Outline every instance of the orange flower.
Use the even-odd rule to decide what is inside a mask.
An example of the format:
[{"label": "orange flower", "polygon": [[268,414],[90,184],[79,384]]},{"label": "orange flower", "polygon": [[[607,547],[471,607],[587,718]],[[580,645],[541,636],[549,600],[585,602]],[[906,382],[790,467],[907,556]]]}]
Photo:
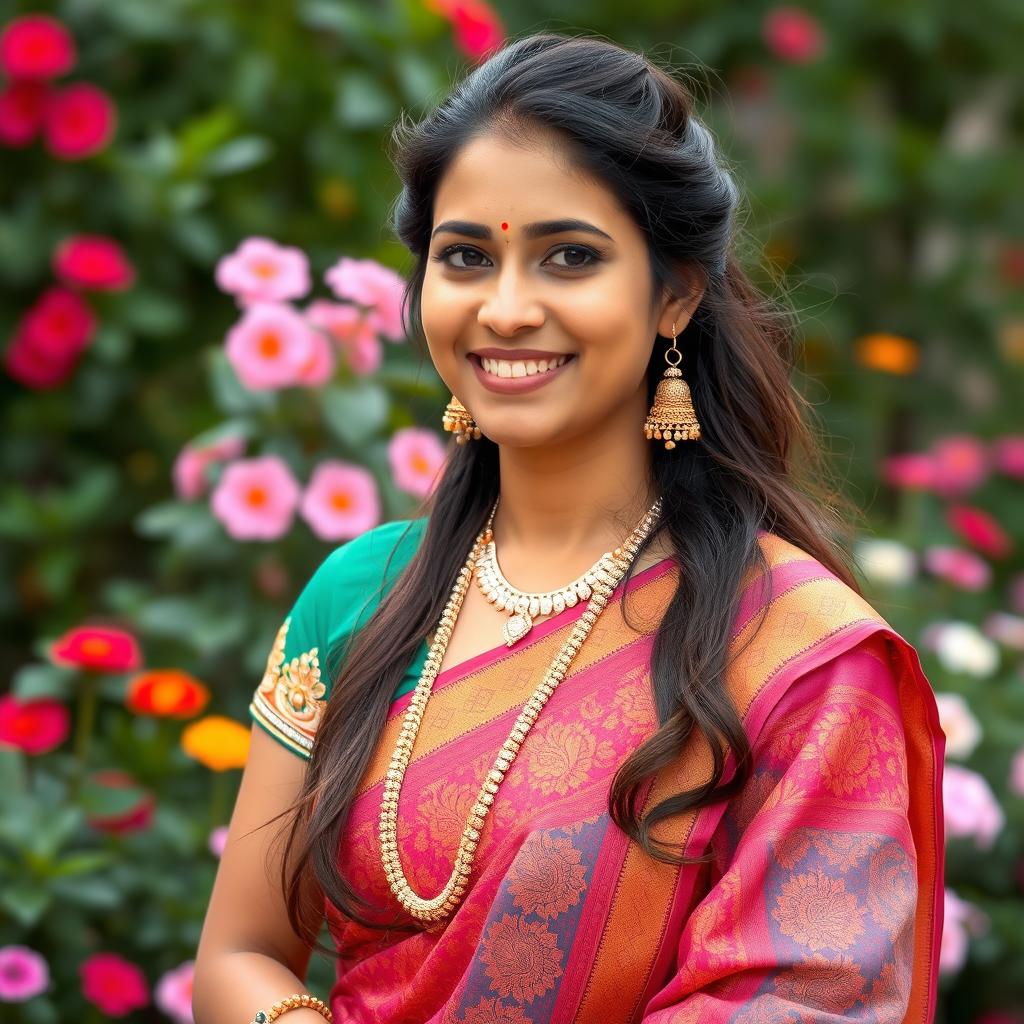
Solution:
[{"label": "orange flower", "polygon": [[213,771],[222,771],[245,767],[250,743],[250,731],[237,721],[221,715],[209,715],[193,723],[184,729],[181,739],[181,747],[185,753]]},{"label": "orange flower", "polygon": [[126,697],[126,707],[137,714],[184,718],[192,717],[202,711],[210,699],[210,692],[204,684],[186,672],[174,668],[149,670],[132,678]]},{"label": "orange flower", "polygon": [[896,335],[884,333],[872,333],[864,336],[857,340],[854,350],[856,360],[862,365],[868,368],[896,375],[906,375],[912,373],[917,367],[919,360],[919,350],[917,345],[909,339]]},{"label": "orange flower", "polygon": [[102,671],[121,672],[138,668],[142,661],[141,652],[135,638],[125,631],[113,627],[91,626],[82,626],[73,628],[51,643],[48,651],[51,661],[58,665]]}]

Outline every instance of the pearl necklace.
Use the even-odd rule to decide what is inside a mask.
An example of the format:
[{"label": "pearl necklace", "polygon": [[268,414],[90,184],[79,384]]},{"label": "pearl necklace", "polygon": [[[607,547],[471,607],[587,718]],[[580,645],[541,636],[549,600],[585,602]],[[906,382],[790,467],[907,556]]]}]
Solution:
[{"label": "pearl necklace", "polygon": [[574,607],[580,599],[588,600],[597,582],[608,582],[614,575],[616,563],[622,554],[622,547],[604,553],[595,564],[566,586],[547,592],[524,592],[513,586],[505,577],[498,564],[491,527],[498,505],[496,501],[485,528],[486,534],[492,538],[483,545],[475,573],[479,588],[488,601],[499,610],[507,611],[511,614],[502,627],[503,642],[510,648],[529,633],[534,624],[533,620],[538,614],[561,613],[567,607]]},{"label": "pearl necklace", "polygon": [[446,605],[406,715],[385,778],[379,823],[382,864],[392,893],[409,915],[428,924],[428,930],[437,930],[460,903],[466,891],[473,861],[485,820],[500,785],[545,704],[562,679],[639,548],[660,515],[662,499],[657,499],[622,547],[607,580],[598,578],[586,609],[577,621],[533,694],[525,704],[484,781],[461,838],[450,878],[438,895],[430,899],[419,896],[408,883],[397,848],[397,816],[401,786],[429,696],[454,629],[457,616],[470,585],[475,566],[484,546],[491,540],[490,519],[476,539]]}]

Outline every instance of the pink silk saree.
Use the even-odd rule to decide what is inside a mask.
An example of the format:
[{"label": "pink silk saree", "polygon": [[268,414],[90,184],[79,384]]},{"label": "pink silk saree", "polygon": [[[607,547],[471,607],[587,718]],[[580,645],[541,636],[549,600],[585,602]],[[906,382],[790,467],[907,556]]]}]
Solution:
[{"label": "pink silk saree", "polygon": [[[675,585],[677,565],[668,559],[635,575],[626,594],[631,629],[623,619],[621,585],[531,732],[501,786],[481,837],[468,892],[443,929],[412,934],[366,930],[327,905],[328,925],[341,956],[329,998],[336,1022],[508,1024],[692,1024],[843,1021],[926,1022],[934,1019],[943,888],[941,781],[944,745],[933,696],[915,652],[872,607],[809,555],[771,533],[759,536],[773,573],[771,595],[761,595],[761,577],[747,579],[731,643],[738,652],[765,604],[768,616],[755,641],[729,666],[726,683],[754,746],[754,772],[733,799],[661,822],[651,832],[662,841],[684,843],[687,856],[714,851],[713,863],[679,868],[649,859],[607,816],[607,793],[617,765],[658,728],[648,669],[654,630]],[[581,604],[537,625],[518,647],[492,650],[443,672],[436,680],[400,795],[398,850],[415,890],[433,896],[446,882],[471,805],[512,723],[582,609]],[[411,693],[396,699],[339,848],[339,870],[378,906],[397,907],[381,868],[377,830],[384,773]],[[644,807],[708,778],[711,752],[695,740],[646,789]]]}]

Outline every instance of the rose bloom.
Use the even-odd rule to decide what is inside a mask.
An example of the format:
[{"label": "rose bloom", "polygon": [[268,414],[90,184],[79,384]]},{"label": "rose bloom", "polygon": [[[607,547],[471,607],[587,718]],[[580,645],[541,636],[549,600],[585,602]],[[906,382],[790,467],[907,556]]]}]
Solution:
[{"label": "rose bloom", "polygon": [[272,540],[284,535],[291,527],[300,499],[300,487],[285,462],[277,456],[269,455],[263,457],[241,460],[226,466],[211,496],[211,510],[231,537],[241,540]]},{"label": "rose bloom", "polygon": [[991,849],[1005,822],[1004,814],[987,781],[979,774],[957,764],[947,763],[943,771],[943,801],[946,829],[948,836],[972,838],[979,849]]},{"label": "rose bloom", "polygon": [[77,355],[56,358],[33,345],[25,329],[20,329],[5,352],[3,360],[5,369],[12,378],[26,387],[38,390],[52,389],[64,383],[73,372],[77,361]]},{"label": "rose bloom", "polygon": [[436,486],[446,458],[445,448],[434,432],[425,428],[410,427],[397,430],[388,443],[388,458],[395,486],[400,490],[418,497],[425,497]]},{"label": "rose bloom", "polygon": [[402,303],[405,281],[399,274],[371,259],[363,260],[343,257],[325,273],[325,280],[339,299],[346,299],[368,308],[367,318],[373,329],[380,332],[390,341],[398,342],[404,338],[404,328],[402,322]]},{"label": "rose bloom", "polygon": [[0,92],[0,143],[11,147],[20,148],[28,145],[37,137],[42,127],[49,88],[44,82],[17,80],[6,84]]},{"label": "rose bloom", "polygon": [[333,460],[322,462],[316,467],[302,498],[300,513],[318,537],[325,540],[339,540],[355,538],[379,523],[381,510],[377,484],[371,473],[362,466]]},{"label": "rose bloom", "polygon": [[982,737],[981,727],[962,696],[955,693],[937,693],[935,697],[938,709],[941,727],[946,739],[945,751],[947,756],[962,758],[969,757],[975,750]]},{"label": "rose bloom", "polygon": [[96,626],[80,626],[69,630],[49,645],[48,652],[51,661],[56,665],[96,671],[122,672],[138,668],[142,660],[141,651],[135,638],[126,631],[112,627]]},{"label": "rose bloom", "polygon": [[947,522],[965,541],[989,556],[998,559],[1004,558],[1011,553],[1013,545],[1012,540],[997,520],[983,509],[973,506],[953,504],[947,511]]},{"label": "rose bloom", "polygon": [[280,245],[268,238],[255,236],[244,240],[233,253],[223,256],[218,263],[215,272],[215,279],[219,288],[226,293],[234,295],[245,304],[256,302],[280,302],[303,297],[309,292],[311,285],[308,258],[302,250],[296,247]]},{"label": "rose bloom", "polygon": [[971,435],[948,435],[935,442],[930,452],[935,464],[936,475],[935,487],[938,492],[950,496],[958,496],[974,490],[988,477],[990,470],[990,457],[988,449],[981,441]]},{"label": "rose bloom", "polygon": [[68,237],[61,242],[54,255],[53,268],[57,276],[68,285],[97,290],[121,291],[130,287],[135,278],[135,271],[120,245],[111,238],[97,235],[79,235]]},{"label": "rose bloom", "polygon": [[154,992],[154,1001],[158,1009],[175,1024],[194,1024],[192,1009],[192,994],[194,975],[194,960],[187,960],[175,968],[166,972],[157,982]]},{"label": "rose bloom", "polygon": [[21,326],[27,343],[40,353],[53,360],[69,360],[75,358],[91,341],[96,329],[96,320],[87,302],[77,293],[62,286],[52,286],[46,289],[24,316]]},{"label": "rose bloom", "polygon": [[998,438],[994,441],[992,447],[993,463],[996,469],[1005,475],[1017,479],[1024,480],[1024,435],[1010,435]]},{"label": "rose bloom", "polygon": [[0,695],[0,747],[7,746],[32,756],[44,754],[62,745],[70,735],[71,725],[69,710],[60,702],[51,698],[21,699],[12,694]]},{"label": "rose bloom", "polygon": [[819,57],[824,49],[824,34],[818,21],[802,8],[790,6],[782,6],[769,11],[763,22],[762,29],[765,42],[769,50],[781,59],[793,63],[806,63]]},{"label": "rose bloom", "polygon": [[305,314],[309,323],[325,333],[338,344],[348,365],[356,375],[366,376],[378,371],[383,359],[383,347],[374,328],[365,315],[355,306],[323,300],[316,300],[307,307]]},{"label": "rose bloom", "polygon": [[144,974],[139,967],[115,953],[101,952],[92,955],[82,963],[79,970],[82,983],[82,993],[85,999],[94,1005],[100,1012],[112,1017],[124,1016],[149,1004],[148,988]]},{"label": "rose bloom", "polygon": [[985,561],[970,551],[946,546],[936,545],[926,549],[923,558],[924,565],[932,574],[953,584],[962,590],[977,591],[985,589],[991,581],[991,569]]},{"label": "rose bloom", "polygon": [[50,986],[50,975],[48,965],[44,957],[34,950],[23,945],[7,945],[0,948],[0,1002],[16,1003],[25,1002],[45,992]]},{"label": "rose bloom", "polygon": [[272,390],[296,385],[314,357],[314,332],[302,316],[286,304],[258,302],[248,306],[239,321],[228,331],[225,352],[240,382],[251,390]]},{"label": "rose bloom", "polygon": [[116,109],[112,100],[103,90],[87,82],[77,82],[53,94],[46,105],[43,128],[44,140],[49,151],[55,156],[64,160],[84,159],[101,151],[111,142],[116,129]]},{"label": "rose bloom", "polygon": [[62,75],[73,67],[76,57],[74,41],[67,29],[59,20],[44,14],[28,14],[11,20],[0,32],[0,67],[9,77],[17,79],[48,79]]}]

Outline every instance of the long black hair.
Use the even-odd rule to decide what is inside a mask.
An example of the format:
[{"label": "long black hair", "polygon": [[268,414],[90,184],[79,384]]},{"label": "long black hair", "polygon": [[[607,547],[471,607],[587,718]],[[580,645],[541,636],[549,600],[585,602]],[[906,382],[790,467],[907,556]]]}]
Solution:
[{"label": "long black hair", "polygon": [[[757,289],[736,260],[738,188],[696,113],[690,88],[644,56],[600,38],[541,33],[511,41],[468,74],[439,105],[417,123],[404,116],[393,129],[392,156],[403,186],[393,208],[394,231],[416,260],[405,293],[409,336],[423,346],[420,300],[427,262],[435,192],[452,159],[468,141],[485,132],[528,138],[530,130],[556,136],[570,161],[602,182],[631,214],[648,242],[653,304],[664,288],[683,296],[688,286],[681,267],[699,274],[706,290],[679,340],[703,436],[668,450],[652,441],[653,483],[663,502],[663,516],[644,548],[660,535],[669,541],[679,565],[678,586],[656,631],[650,668],[660,729],[622,762],[609,789],[609,815],[650,856],[667,863],[692,863],[653,840],[648,830],[660,820],[731,796],[750,776],[750,742],[722,683],[741,581],[749,570],[769,571],[756,534],[763,528],[804,549],[859,593],[850,562],[854,514],[829,481],[820,443],[806,421],[811,409],[792,383],[795,326],[793,314]],[[337,871],[338,848],[351,805],[381,735],[393,694],[424,637],[436,626],[464,559],[498,495],[498,447],[485,436],[462,446],[451,444],[441,482],[418,512],[429,517],[420,547],[374,614],[346,650],[325,659],[334,684],[296,808],[281,873],[292,926],[313,943],[323,903],[304,913],[301,882],[313,874],[321,891],[342,913],[368,927],[396,928],[361,913],[368,904]],[[652,774],[673,761],[691,738],[708,743],[714,758],[714,777],[705,785],[671,796],[639,818],[637,793]],[[647,374],[651,398],[665,362],[656,344]],[[729,780],[722,780],[729,750],[738,766]]]}]

